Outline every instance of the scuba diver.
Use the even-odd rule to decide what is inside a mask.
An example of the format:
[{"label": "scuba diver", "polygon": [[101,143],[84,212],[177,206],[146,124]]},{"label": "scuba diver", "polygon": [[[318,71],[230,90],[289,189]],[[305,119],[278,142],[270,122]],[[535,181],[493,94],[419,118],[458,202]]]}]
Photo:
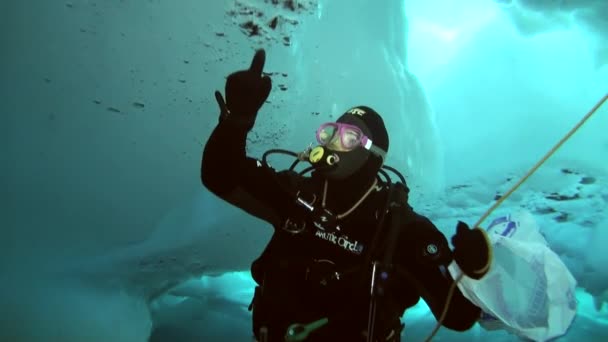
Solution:
[{"label": "scuba diver", "polygon": [[[480,317],[482,311],[461,294],[446,267],[454,260],[466,276],[479,280],[488,271],[492,256],[490,244],[484,231],[459,222],[452,240],[454,251],[450,249],[446,238],[429,219],[415,212],[408,202],[408,189],[405,180],[398,171],[383,164],[389,147],[389,138],[382,117],[369,106],[357,106],[349,109],[335,121],[322,124],[316,132],[317,146],[298,153],[271,149],[261,160],[246,156],[245,147],[248,133],[253,127],[259,110],[269,96],[272,84],[270,77],[263,74],[265,51],[257,50],[249,69],[235,72],[228,76],[225,87],[225,101],[220,92],[214,93],[220,108],[219,122],[206,143],[202,156],[201,179],[204,186],[218,197],[271,224],[275,230],[267,246],[251,267],[252,276],[257,284],[251,304],[253,333],[258,342],[289,341],[399,341],[403,325],[400,319],[406,310],[423,298],[437,319],[447,310],[441,323],[447,328],[459,331],[469,330]],[[267,154],[281,152],[297,157],[290,170],[276,171],[266,161]],[[293,168],[300,160],[312,165],[299,173]],[[396,173],[401,180],[393,183],[386,170]]]}]

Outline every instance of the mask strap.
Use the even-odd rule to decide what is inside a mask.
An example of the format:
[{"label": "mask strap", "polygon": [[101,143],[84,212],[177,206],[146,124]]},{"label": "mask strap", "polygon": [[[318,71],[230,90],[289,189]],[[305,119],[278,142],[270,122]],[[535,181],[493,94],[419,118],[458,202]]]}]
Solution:
[{"label": "mask strap", "polygon": [[377,155],[381,158],[383,163],[384,163],[386,156],[387,152],[373,144],[372,140],[371,139],[367,139],[363,147],[373,153]]},{"label": "mask strap", "polygon": [[380,148],[374,145],[372,145],[369,149],[369,151],[375,154],[381,158],[382,160],[383,165],[384,163],[387,152]]}]

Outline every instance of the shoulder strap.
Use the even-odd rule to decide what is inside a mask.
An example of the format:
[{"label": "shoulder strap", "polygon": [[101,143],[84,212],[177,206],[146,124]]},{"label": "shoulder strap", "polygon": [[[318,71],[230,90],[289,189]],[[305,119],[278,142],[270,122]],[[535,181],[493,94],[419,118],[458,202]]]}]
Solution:
[{"label": "shoulder strap", "polygon": [[388,208],[391,218],[391,222],[388,233],[386,237],[386,248],[382,260],[385,266],[392,264],[395,251],[404,222],[407,220],[406,213],[412,209],[407,202],[409,189],[400,182],[393,186],[392,197]]},{"label": "shoulder strap", "polygon": [[[390,264],[395,250],[397,241],[405,218],[405,214],[408,210],[412,210],[408,203],[409,188],[400,181],[389,186],[389,192],[379,220],[378,226],[375,233],[372,244],[368,252],[368,257],[365,264],[371,264],[374,258],[380,260],[387,265]],[[387,213],[390,213],[391,223],[388,232],[385,232],[383,228]],[[387,246],[386,250],[382,253],[377,249]]]},{"label": "shoulder strap", "polygon": [[[387,198],[387,204],[383,210],[382,217],[375,235],[373,249],[369,251],[372,260],[368,260],[372,266],[370,302],[370,308],[368,317],[367,338],[367,342],[376,341],[376,332],[377,298],[382,292],[384,286],[377,275],[377,270],[380,269],[380,274],[392,267],[394,253],[396,248],[398,239],[402,229],[403,223],[407,218],[405,215],[411,208],[407,203],[408,190],[404,183],[399,182],[395,184],[391,184]],[[383,232],[383,223],[386,213],[390,213],[391,221],[388,232]],[[381,253],[376,253],[377,246],[382,247],[387,246]],[[383,240],[381,244],[377,244],[379,240]]]}]

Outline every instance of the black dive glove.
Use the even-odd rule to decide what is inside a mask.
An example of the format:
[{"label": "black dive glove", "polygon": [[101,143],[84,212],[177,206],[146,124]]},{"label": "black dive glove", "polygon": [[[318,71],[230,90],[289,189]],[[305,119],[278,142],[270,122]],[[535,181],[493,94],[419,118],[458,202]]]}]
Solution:
[{"label": "black dive glove", "polygon": [[257,113],[268,97],[272,86],[270,77],[262,75],[263,68],[265,63],[265,51],[262,49],[256,51],[249,69],[238,71],[229,75],[226,82],[225,89],[226,102],[219,91],[215,91],[215,96],[221,111],[219,122],[227,118],[231,121],[244,125],[249,130],[254,126]]},{"label": "black dive glove", "polygon": [[454,259],[462,271],[469,277],[475,279],[480,279],[489,271],[492,260],[492,248],[486,232],[480,228],[470,229],[466,223],[459,221],[456,228],[456,233],[452,238],[452,242],[454,246]]}]

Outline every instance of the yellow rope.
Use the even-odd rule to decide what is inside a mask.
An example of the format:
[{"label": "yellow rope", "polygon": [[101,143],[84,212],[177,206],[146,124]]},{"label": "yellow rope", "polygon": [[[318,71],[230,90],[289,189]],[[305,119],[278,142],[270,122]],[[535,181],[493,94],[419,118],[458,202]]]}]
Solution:
[{"label": "yellow rope", "polygon": [[543,158],[531,169],[528,172],[520,181],[516,184],[490,208],[486,212],[478,221],[473,227],[479,227],[484,220],[499,206],[522,184],[549,158],[564,144],[592,115],[599,109],[608,98],[608,94],[606,94],[579,122],[576,126],[571,129]]},{"label": "yellow rope", "polygon": [[[482,216],[472,228],[479,227],[488,216],[499,206],[522,184],[549,158],[597,111],[608,99],[608,93],[579,121],[579,123],[570,130],[550,151],[529,170],[527,174],[523,177],[492,206]],[[425,342],[429,342],[439,330],[447,314],[449,308],[450,302],[457,284],[465,274],[461,272],[449,289],[444,309],[434,329],[425,341]]]}]

